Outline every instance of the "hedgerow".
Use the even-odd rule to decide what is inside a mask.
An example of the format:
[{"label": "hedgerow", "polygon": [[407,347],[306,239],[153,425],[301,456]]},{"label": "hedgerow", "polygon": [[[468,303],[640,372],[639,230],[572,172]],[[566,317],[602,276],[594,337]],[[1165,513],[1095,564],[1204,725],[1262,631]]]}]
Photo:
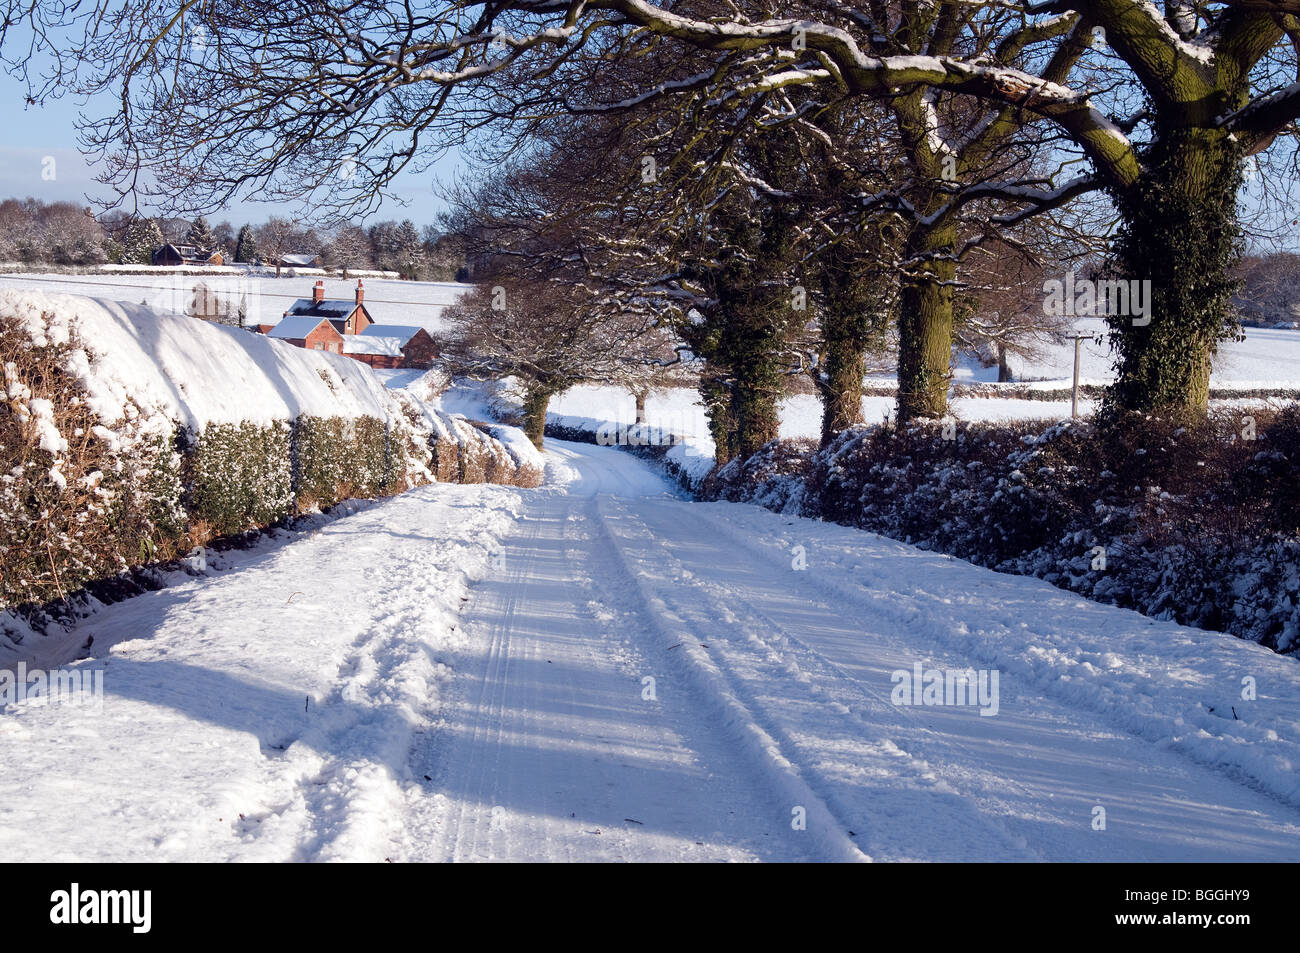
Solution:
[{"label": "hedgerow", "polygon": [[521,473],[504,445],[460,419],[433,434],[428,410],[416,406],[414,398],[394,394],[394,419],[301,416],[272,422],[209,423],[192,428],[135,405],[129,397],[113,420],[101,419],[85,380],[97,358],[73,329],[66,335],[40,334],[18,316],[0,313],[0,570],[0,629],[7,628],[15,610],[29,621],[78,612],[78,593],[93,585],[98,593],[114,588],[103,583],[144,565],[169,561],[210,542],[279,524],[293,515],[328,507],[350,498],[388,495],[434,480],[539,483],[541,474]]},{"label": "hedgerow", "polygon": [[327,506],[351,497],[385,495],[393,491],[402,469],[394,457],[401,449],[390,440],[387,428],[375,418],[346,419],[341,417],[320,418],[303,416],[299,418],[292,432],[292,465],[294,493],[301,507],[305,503]]}]

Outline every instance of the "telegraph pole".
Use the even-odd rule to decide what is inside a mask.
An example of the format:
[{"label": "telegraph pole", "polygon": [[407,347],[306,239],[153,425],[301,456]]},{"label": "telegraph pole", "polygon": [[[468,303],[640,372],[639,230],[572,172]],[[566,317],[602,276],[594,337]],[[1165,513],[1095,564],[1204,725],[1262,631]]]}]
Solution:
[{"label": "telegraph pole", "polygon": [[1096,340],[1100,344],[1101,336],[1095,332],[1090,334],[1075,334],[1070,336],[1074,343],[1074,354],[1071,411],[1072,419],[1078,419],[1078,404],[1080,380],[1081,342],[1085,340]]}]

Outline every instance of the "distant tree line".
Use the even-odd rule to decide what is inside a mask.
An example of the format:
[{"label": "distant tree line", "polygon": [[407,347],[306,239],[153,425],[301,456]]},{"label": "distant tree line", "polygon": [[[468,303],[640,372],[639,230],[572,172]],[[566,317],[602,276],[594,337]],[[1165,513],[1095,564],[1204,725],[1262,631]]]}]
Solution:
[{"label": "distant tree line", "polygon": [[165,244],[190,245],[209,252],[221,251],[228,262],[276,264],[284,255],[301,254],[321,257],[322,266],[348,272],[374,269],[398,272],[403,278],[414,280],[450,280],[463,270],[464,254],[459,242],[428,225],[420,228],[412,221],[383,221],[367,226],[348,224],[332,229],[319,229],[275,216],[263,223],[235,226],[227,220],[210,225],[206,218],[143,217],[115,209],[97,217],[91,209],[73,202],[10,199],[0,201],[0,261],[69,266],[106,264],[150,264],[154,251]]},{"label": "distant tree line", "polygon": [[71,202],[44,203],[30,198],[25,200],[9,199],[0,202],[0,260],[29,263],[44,262],[61,265],[98,264],[108,260],[107,231],[90,211]]},{"label": "distant tree line", "polygon": [[1255,326],[1288,325],[1300,322],[1300,255],[1293,252],[1276,252],[1271,254],[1252,254],[1244,256],[1236,270],[1242,282],[1241,289],[1234,300],[1244,324]]}]

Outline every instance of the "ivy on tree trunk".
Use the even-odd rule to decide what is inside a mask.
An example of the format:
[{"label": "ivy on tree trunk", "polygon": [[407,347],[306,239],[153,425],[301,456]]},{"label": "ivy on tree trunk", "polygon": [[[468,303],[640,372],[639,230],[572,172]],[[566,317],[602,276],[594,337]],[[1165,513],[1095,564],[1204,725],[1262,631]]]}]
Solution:
[{"label": "ivy on tree trunk", "polygon": [[1113,270],[1121,280],[1150,282],[1150,315],[1107,314],[1116,356],[1117,379],[1107,395],[1107,410],[1163,414],[1178,417],[1203,417],[1208,409],[1210,369],[1219,343],[1239,333],[1230,300],[1237,286],[1229,271],[1240,255],[1241,232],[1237,215],[1237,194],[1241,181],[1241,150],[1225,132],[1205,129],[1166,129],[1144,155],[1143,173],[1131,187],[1111,191],[1123,219],[1112,253]]}]

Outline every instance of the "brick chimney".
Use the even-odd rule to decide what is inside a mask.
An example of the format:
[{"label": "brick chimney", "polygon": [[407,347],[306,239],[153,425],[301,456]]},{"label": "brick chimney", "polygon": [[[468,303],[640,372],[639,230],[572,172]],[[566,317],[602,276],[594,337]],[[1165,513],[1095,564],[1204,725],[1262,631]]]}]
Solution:
[{"label": "brick chimney", "polygon": [[356,288],[355,299],[356,305],[362,305],[364,298],[364,290],[362,281],[358,279]]},{"label": "brick chimney", "polygon": [[318,304],[324,300],[324,291],[323,280],[318,280],[315,285],[313,293],[313,302]]}]

